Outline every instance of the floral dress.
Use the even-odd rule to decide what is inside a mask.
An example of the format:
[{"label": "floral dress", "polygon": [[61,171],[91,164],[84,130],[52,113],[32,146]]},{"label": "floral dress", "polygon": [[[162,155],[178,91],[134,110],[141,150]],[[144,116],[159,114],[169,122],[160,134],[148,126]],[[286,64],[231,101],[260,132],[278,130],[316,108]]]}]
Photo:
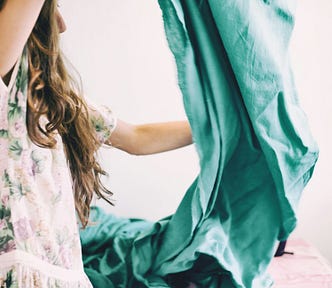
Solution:
[{"label": "floral dress", "polygon": [[[0,287],[35,287],[93,287],[84,273],[81,254],[81,248],[71,178],[64,152],[61,137],[57,134],[57,146],[53,149],[41,148],[32,143],[27,134],[26,121],[28,70],[27,57],[25,52],[15,66],[8,87],[0,80]],[[101,110],[93,108],[91,112],[91,118],[99,138],[102,143],[109,137],[115,126],[115,119],[107,108]]]}]

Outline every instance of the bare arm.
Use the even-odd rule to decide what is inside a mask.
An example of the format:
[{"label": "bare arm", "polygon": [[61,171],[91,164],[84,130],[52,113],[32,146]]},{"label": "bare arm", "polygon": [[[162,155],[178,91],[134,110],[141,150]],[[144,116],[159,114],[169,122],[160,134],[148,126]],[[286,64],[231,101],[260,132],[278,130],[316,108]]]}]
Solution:
[{"label": "bare arm", "polygon": [[4,77],[11,69],[14,65],[22,51],[25,44],[34,26],[45,0],[7,0],[3,2],[2,8],[0,11],[0,77]]},{"label": "bare arm", "polygon": [[135,155],[145,155],[168,151],[182,147],[192,143],[192,136],[190,127],[188,121],[183,121],[160,123],[137,125],[132,125],[123,121],[119,120],[118,121],[117,125],[108,142],[110,144],[114,147]]}]

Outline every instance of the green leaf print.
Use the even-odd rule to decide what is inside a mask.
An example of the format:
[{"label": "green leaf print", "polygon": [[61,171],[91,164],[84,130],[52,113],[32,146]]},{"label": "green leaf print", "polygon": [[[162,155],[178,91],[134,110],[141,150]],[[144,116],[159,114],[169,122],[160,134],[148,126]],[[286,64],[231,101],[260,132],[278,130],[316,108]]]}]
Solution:
[{"label": "green leaf print", "polygon": [[52,201],[51,199],[53,205],[54,205],[59,202],[60,202],[62,198],[62,194],[60,190],[56,195],[52,197]]},{"label": "green leaf print", "polygon": [[5,227],[5,229],[0,230],[0,252],[2,252],[2,250],[5,246],[6,248],[6,244],[14,240],[13,232],[7,227]]},{"label": "green leaf print", "polygon": [[7,171],[5,171],[4,174],[3,179],[4,183],[4,187],[9,188],[10,195],[14,197],[20,198],[26,195],[27,194],[23,191],[23,187],[21,183],[15,183],[12,181],[11,180],[9,175]]},{"label": "green leaf print", "polygon": [[55,288],[61,288],[63,284],[58,282],[57,280],[54,284],[55,286]]},{"label": "green leaf print", "polygon": [[9,152],[10,156],[14,159],[18,159],[19,157],[22,153],[23,149],[21,144],[18,140],[14,140],[10,143]]},{"label": "green leaf print", "polygon": [[16,198],[20,198],[27,195],[23,192],[23,188],[22,184],[13,184],[10,188],[10,192],[11,196],[18,197]]},{"label": "green leaf print", "polygon": [[0,137],[3,138],[8,138],[8,130],[0,129]]},{"label": "green leaf print", "polygon": [[28,84],[28,71],[27,73],[28,68],[27,59],[27,54],[25,50],[22,55],[21,61],[16,79],[16,86],[17,90],[22,92],[24,95],[26,91]]},{"label": "green leaf print", "polygon": [[9,187],[11,184],[10,178],[8,173],[6,169],[3,174],[3,182],[4,180],[5,187]]},{"label": "green leaf print", "polygon": [[5,282],[5,286],[3,287],[13,287],[13,272],[11,269],[7,274]]},{"label": "green leaf print", "polygon": [[20,65],[16,78],[16,84],[15,82],[17,90],[19,90],[22,76],[23,72],[22,74],[22,65]]},{"label": "green leaf print", "polygon": [[2,203],[0,205],[0,252],[3,251],[10,251],[12,248],[14,244],[13,226],[10,220],[11,218],[11,210]]},{"label": "green leaf print", "polygon": [[8,104],[9,108],[8,114],[8,118],[12,120],[18,118],[22,115],[22,107],[18,105],[18,100],[19,99],[15,98],[15,102],[11,102]]},{"label": "green leaf print", "polygon": [[99,118],[92,117],[91,120],[93,127],[94,125],[95,130],[97,133],[103,131],[103,130],[105,126],[104,120],[101,117]]},{"label": "green leaf print", "polygon": [[10,211],[10,209],[9,208],[2,205],[0,205],[0,219],[9,218],[11,214]]},{"label": "green leaf print", "polygon": [[33,150],[31,154],[31,158],[33,162],[32,170],[33,174],[34,175],[38,173],[42,173],[44,171],[45,165],[45,159],[41,153],[37,150]]}]

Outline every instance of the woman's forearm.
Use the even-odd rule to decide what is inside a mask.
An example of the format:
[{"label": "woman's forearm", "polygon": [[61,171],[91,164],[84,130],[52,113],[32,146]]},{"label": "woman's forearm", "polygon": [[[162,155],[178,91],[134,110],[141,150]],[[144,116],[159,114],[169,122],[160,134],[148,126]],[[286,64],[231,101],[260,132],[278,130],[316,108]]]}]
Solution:
[{"label": "woman's forearm", "polygon": [[173,122],[157,123],[138,125],[132,125],[119,120],[117,126],[110,139],[111,145],[134,155],[145,155],[158,153],[172,150],[192,144],[192,135],[189,123],[186,121],[177,121]]}]

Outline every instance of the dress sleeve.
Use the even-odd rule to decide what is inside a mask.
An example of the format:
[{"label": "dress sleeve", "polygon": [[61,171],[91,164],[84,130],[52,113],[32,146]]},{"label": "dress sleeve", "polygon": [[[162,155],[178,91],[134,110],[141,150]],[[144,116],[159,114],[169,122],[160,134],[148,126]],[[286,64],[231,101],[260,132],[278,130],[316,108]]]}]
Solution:
[{"label": "dress sleeve", "polygon": [[1,76],[0,78],[0,96],[4,95],[7,91],[7,87],[4,82]]},{"label": "dress sleeve", "polygon": [[97,135],[97,139],[99,140],[101,144],[105,144],[112,145],[106,140],[108,140],[114,130],[115,130],[117,122],[117,119],[112,111],[109,107],[103,105],[99,106],[88,102],[89,114],[91,122],[95,130]]}]

